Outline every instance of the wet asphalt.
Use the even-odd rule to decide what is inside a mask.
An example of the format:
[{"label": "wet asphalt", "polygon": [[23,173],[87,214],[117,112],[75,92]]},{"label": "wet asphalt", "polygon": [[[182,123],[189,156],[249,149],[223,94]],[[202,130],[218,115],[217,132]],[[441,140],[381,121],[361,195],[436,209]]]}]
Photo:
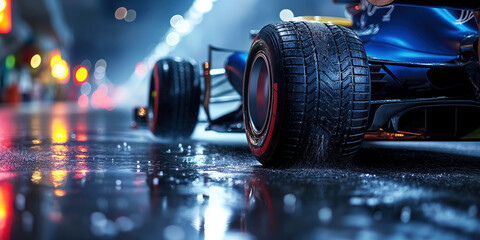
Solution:
[{"label": "wet asphalt", "polygon": [[414,142],[374,141],[366,142],[358,155],[349,166],[324,169],[270,169],[262,166],[252,157],[243,134],[220,134],[202,131],[202,123],[196,130],[192,140],[170,142],[154,138],[147,129],[131,129],[131,109],[108,111],[77,109],[74,104],[57,103],[53,105],[30,104],[17,107],[0,106],[0,239],[278,239],[480,239],[480,142]]}]

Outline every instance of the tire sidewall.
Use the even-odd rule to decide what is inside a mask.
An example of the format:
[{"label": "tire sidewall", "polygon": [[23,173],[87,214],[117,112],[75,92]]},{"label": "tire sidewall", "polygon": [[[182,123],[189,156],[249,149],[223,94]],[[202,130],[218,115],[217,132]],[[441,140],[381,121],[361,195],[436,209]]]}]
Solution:
[{"label": "tire sidewall", "polygon": [[[158,116],[159,96],[160,98],[159,85],[160,87],[159,78],[158,66],[160,62],[159,60],[154,66],[150,82],[150,87],[148,99],[149,99],[149,108],[148,115],[149,121],[148,119],[150,129],[152,133],[157,134]],[[155,97],[151,100],[153,92],[155,92]]]},{"label": "tire sidewall", "polygon": [[[259,162],[268,165],[272,165],[271,161],[275,159],[273,155],[277,146],[282,118],[281,113],[282,105],[280,101],[284,97],[279,95],[282,93],[278,90],[282,88],[280,76],[282,76],[282,65],[278,44],[278,40],[272,38],[273,34],[265,34],[265,31],[275,31],[267,26],[257,37],[254,41],[248,55],[244,77],[243,94],[243,100],[244,122],[245,130],[248,143],[251,150]],[[257,134],[253,129],[250,114],[248,95],[249,91],[250,77],[255,59],[260,54],[264,54],[267,60],[270,75],[269,104],[267,118],[265,125],[264,130]]]},{"label": "tire sidewall", "polygon": [[[184,138],[188,138],[192,133],[197,123],[200,104],[200,99],[201,89],[198,69],[197,64],[193,59],[173,58],[160,59],[155,65],[150,82],[149,99],[149,122],[151,132],[156,136],[169,139]],[[153,91],[157,91],[155,97],[152,96]]]}]

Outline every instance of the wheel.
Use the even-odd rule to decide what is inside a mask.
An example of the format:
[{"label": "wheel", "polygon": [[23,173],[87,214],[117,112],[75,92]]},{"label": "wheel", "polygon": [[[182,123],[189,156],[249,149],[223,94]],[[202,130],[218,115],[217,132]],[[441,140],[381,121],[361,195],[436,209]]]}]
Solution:
[{"label": "wheel", "polygon": [[264,165],[277,167],[284,166],[322,166],[345,163],[355,155],[363,140],[367,125],[370,105],[370,73],[365,50],[359,38],[349,29],[335,25],[313,22],[283,22],[265,26],[259,33],[252,45],[247,60],[243,90],[244,121],[247,139],[251,150],[258,160]]},{"label": "wheel", "polygon": [[148,115],[150,128],[154,135],[164,138],[188,138],[192,133],[197,122],[200,103],[200,80],[197,65],[193,60],[176,58],[161,59],[155,64],[150,82]]}]

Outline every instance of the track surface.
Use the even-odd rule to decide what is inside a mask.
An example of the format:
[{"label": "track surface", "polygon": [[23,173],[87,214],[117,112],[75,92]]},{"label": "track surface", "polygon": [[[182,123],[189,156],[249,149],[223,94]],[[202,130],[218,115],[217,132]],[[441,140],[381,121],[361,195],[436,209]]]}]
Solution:
[{"label": "track surface", "polygon": [[202,131],[201,126],[197,128],[191,141],[166,142],[152,137],[148,130],[134,130],[130,128],[130,110],[109,112],[76,109],[75,105],[59,103],[54,105],[24,105],[20,107],[0,106],[0,239],[275,239],[480,239],[480,142],[366,142],[350,166],[338,169],[270,169],[263,167],[253,158],[242,134],[220,134]]}]

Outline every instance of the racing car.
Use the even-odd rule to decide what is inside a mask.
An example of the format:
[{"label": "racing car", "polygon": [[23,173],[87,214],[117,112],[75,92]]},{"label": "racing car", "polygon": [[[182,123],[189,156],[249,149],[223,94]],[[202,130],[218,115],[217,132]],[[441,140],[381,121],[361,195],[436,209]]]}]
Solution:
[{"label": "racing car", "polygon": [[[480,0],[334,0],[345,5],[351,19],[324,17],[297,17],[292,20],[269,24],[253,34],[254,39],[249,52],[231,51],[223,68],[212,68],[212,52],[229,50],[210,46],[208,60],[199,68],[194,60],[182,58],[168,58],[159,60],[154,67],[150,82],[148,109],[140,109],[153,134],[163,138],[189,138],[197,124],[200,106],[204,108],[208,123],[207,129],[222,132],[245,132],[252,153],[262,165],[275,167],[304,166],[326,166],[349,163],[366,139],[474,140],[480,137],[480,109],[479,20]],[[214,103],[241,101],[240,108],[213,120],[209,109]],[[212,96],[212,89],[223,83],[224,77],[239,97],[230,97],[221,94]]]}]

